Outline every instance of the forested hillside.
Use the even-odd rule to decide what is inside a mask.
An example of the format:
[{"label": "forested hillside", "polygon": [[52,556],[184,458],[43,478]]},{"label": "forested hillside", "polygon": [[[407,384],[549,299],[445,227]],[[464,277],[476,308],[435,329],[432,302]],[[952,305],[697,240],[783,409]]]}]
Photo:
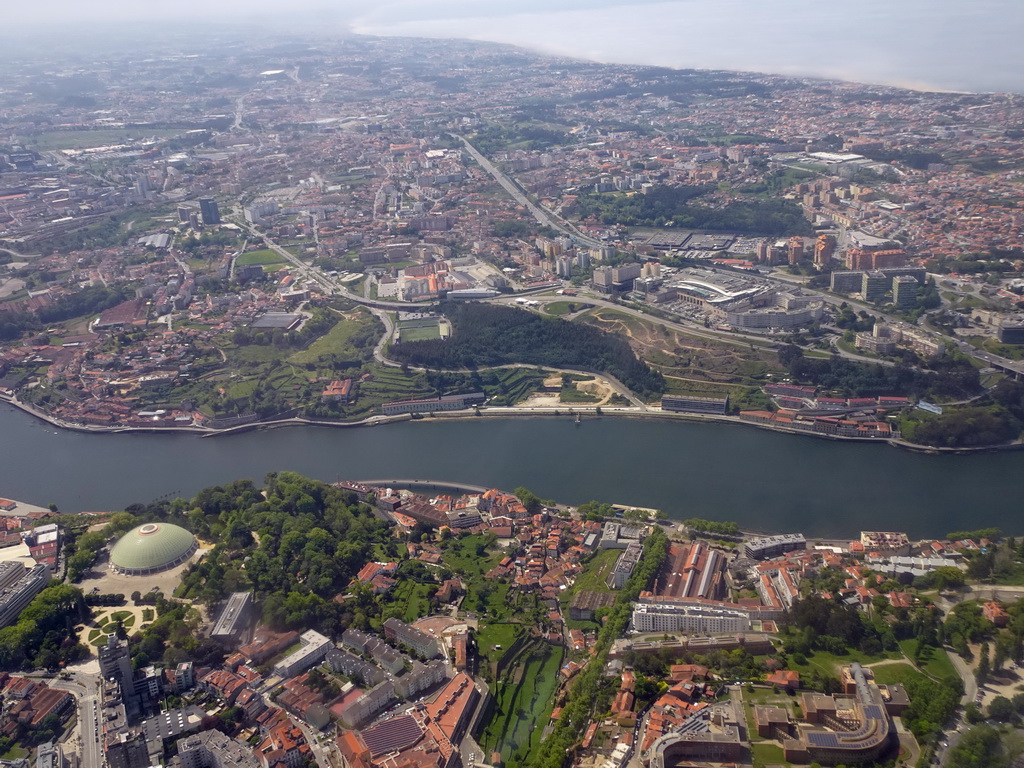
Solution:
[{"label": "forested hillside", "polygon": [[665,387],[662,376],[639,360],[626,340],[593,327],[540,316],[520,309],[490,304],[468,303],[447,303],[441,310],[452,322],[454,330],[450,339],[410,342],[393,347],[389,353],[393,358],[410,365],[447,369],[477,368],[514,363],[583,369],[612,375],[642,398],[649,399],[661,394]]},{"label": "forested hillside", "polygon": [[672,227],[726,231],[744,234],[770,236],[811,234],[810,226],[798,205],[790,200],[754,198],[733,201],[726,205],[706,206],[689,202],[711,191],[711,187],[663,187],[656,187],[647,194],[592,193],[579,196],[577,203],[580,218],[595,217],[606,224],[622,224],[627,226]]}]

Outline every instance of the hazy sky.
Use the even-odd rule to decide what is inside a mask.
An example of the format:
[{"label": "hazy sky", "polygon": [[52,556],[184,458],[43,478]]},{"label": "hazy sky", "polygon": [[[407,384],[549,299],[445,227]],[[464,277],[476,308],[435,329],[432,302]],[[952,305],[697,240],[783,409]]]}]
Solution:
[{"label": "hazy sky", "polygon": [[25,25],[181,19],[233,20],[277,25],[284,21],[371,34],[466,38],[511,43],[543,51],[602,61],[804,74],[910,86],[963,90],[1003,90],[1024,92],[1024,0],[859,0],[841,3],[831,0],[668,0],[664,2],[609,0],[289,0],[178,0],[172,3],[148,3],[135,0],[42,0],[5,7],[5,23],[10,31]]}]

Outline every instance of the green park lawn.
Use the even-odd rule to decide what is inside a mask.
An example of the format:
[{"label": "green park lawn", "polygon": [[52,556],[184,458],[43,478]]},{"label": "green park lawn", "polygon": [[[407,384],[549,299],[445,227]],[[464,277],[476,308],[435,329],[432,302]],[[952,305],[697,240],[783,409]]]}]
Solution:
[{"label": "green park lawn", "polygon": [[856,661],[864,665],[888,659],[899,659],[903,657],[897,652],[892,652],[875,655],[866,654],[852,648],[848,653],[840,655],[818,650],[806,655],[806,664],[796,664],[790,656],[789,664],[790,668],[803,674],[816,670],[829,675],[837,675],[840,668]]},{"label": "green park lawn", "polygon": [[477,632],[476,636],[479,653],[484,656],[490,661],[496,661],[509,649],[523,630],[522,625],[511,623],[488,622]]},{"label": "green park lawn", "polygon": [[580,306],[567,301],[559,301],[550,303],[545,306],[545,311],[549,314],[557,316],[562,316],[570,313],[574,308],[578,308]]},{"label": "green park lawn", "polygon": [[480,742],[485,752],[500,751],[506,765],[521,764],[538,745],[551,713],[563,651],[560,646],[552,646],[545,643],[535,643],[527,647],[503,680],[498,683],[495,690],[495,708],[491,719],[481,736]]},{"label": "green park lawn", "polygon": [[247,251],[239,255],[236,260],[236,266],[261,265],[265,267],[270,266],[274,266],[287,263],[285,259],[276,252],[270,249],[265,248],[251,251]]},{"label": "green park lawn", "polygon": [[427,594],[434,585],[418,583],[410,579],[406,579],[398,584],[393,593],[393,597],[397,606],[401,611],[400,618],[407,623],[411,623],[424,616],[428,615],[430,606]]},{"label": "green park lawn", "polygon": [[[952,677],[957,678],[958,674],[949,658],[947,651],[941,648],[927,647],[918,663],[922,670],[928,675],[939,680]],[[907,657],[913,659],[916,648],[916,640],[912,639],[900,641],[900,646]]]},{"label": "green park lawn", "polygon": [[289,362],[301,365],[316,362],[322,357],[331,357],[337,360],[361,361],[369,357],[369,350],[363,351],[356,348],[351,342],[352,337],[368,324],[380,325],[378,321],[367,311],[360,309],[356,318],[343,317],[325,334],[317,339],[304,350],[295,353],[288,358]]},{"label": "green park lawn", "polygon": [[892,685],[896,684],[905,686],[909,681],[923,677],[922,673],[909,663],[897,663],[880,665],[872,668],[875,680],[875,682],[881,685]]},{"label": "green park lawn", "polygon": [[784,757],[784,753],[782,747],[772,743],[764,742],[751,744],[751,749],[753,764],[754,768],[763,768],[768,765],[780,765],[785,764]]}]

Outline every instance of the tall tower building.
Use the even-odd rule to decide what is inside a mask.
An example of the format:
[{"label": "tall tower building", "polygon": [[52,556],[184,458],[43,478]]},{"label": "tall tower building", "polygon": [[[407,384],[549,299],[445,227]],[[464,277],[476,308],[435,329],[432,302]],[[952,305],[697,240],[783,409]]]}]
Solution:
[{"label": "tall tower building", "polygon": [[818,237],[815,245],[814,254],[814,265],[820,267],[828,265],[831,261],[835,249],[836,243],[835,236],[824,234]]},{"label": "tall tower building", "polygon": [[199,201],[203,224],[207,226],[216,225],[220,224],[221,222],[218,206],[215,200],[211,198],[201,198]]},{"label": "tall tower building", "polygon": [[113,679],[121,685],[123,691],[131,689],[133,674],[131,661],[127,644],[118,639],[115,634],[110,634],[106,645],[100,647],[98,651],[101,677],[106,680]]},{"label": "tall tower building", "polygon": [[919,291],[919,283],[914,277],[907,275],[901,275],[893,278],[892,284],[893,300],[896,305],[902,309],[912,308],[916,304]]},{"label": "tall tower building", "polygon": [[803,237],[795,236],[789,239],[788,244],[788,261],[789,265],[795,265],[803,261],[804,255],[804,246]]}]

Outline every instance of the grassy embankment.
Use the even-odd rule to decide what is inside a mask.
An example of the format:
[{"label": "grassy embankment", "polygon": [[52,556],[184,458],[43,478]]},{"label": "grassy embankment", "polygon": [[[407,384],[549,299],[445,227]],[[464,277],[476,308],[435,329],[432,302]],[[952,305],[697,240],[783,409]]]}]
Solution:
[{"label": "grassy embankment", "polygon": [[509,665],[506,677],[496,683],[494,694],[494,712],[490,721],[478,739],[486,755],[499,750],[506,765],[522,762],[539,743],[553,707],[553,698],[558,682],[558,674],[564,651],[563,646],[554,646],[542,640],[535,640],[528,643],[513,663]]}]

